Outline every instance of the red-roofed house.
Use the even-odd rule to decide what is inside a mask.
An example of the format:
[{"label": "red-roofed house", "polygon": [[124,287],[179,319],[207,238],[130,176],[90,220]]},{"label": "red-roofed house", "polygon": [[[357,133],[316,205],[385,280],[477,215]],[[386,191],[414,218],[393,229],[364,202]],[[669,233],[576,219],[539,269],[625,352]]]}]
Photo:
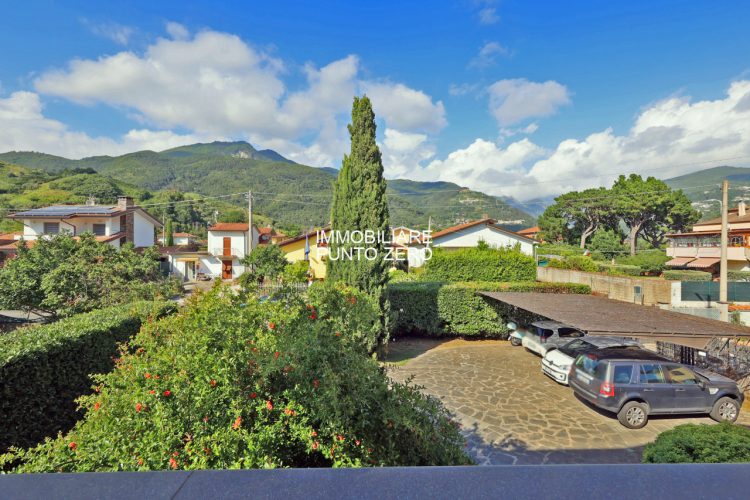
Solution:
[{"label": "red-roofed house", "polygon": [[538,239],[538,236],[540,232],[540,228],[537,226],[536,226],[528,228],[517,231],[517,234],[527,237],[535,239]]}]

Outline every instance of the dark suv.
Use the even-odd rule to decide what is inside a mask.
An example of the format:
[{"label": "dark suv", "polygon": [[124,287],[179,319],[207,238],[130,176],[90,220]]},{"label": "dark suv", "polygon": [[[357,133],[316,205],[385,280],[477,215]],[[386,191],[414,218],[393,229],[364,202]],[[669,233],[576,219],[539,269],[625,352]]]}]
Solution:
[{"label": "dark suv", "polygon": [[616,414],[621,424],[632,429],[645,427],[649,415],[662,414],[709,414],[714,420],[733,422],[737,419],[744,396],[734,381],[710,372],[694,369],[669,360],[654,353],[640,349],[618,349],[607,348],[579,355],[571,368],[569,384],[579,396],[598,407]]}]

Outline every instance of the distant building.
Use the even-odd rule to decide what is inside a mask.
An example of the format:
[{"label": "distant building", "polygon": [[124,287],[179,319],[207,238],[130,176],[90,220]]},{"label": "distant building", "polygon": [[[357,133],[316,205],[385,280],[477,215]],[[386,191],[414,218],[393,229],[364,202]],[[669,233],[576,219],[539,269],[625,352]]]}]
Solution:
[{"label": "distant building", "polygon": [[94,234],[97,240],[118,247],[126,243],[132,243],[137,247],[149,247],[154,245],[156,230],[161,228],[162,224],[147,212],[133,203],[133,199],[129,197],[119,197],[116,205],[99,205],[95,204],[77,205],[58,205],[18,212],[8,217],[22,223],[24,227],[22,235],[23,240],[30,242],[42,237],[60,234],[68,234],[75,237],[87,232]]},{"label": "distant building", "polygon": [[[189,233],[181,232],[177,232],[173,234],[174,246],[184,246],[191,245],[195,244],[197,240],[196,236]],[[165,244],[165,238],[160,236],[157,241],[161,244]]]},{"label": "distant building", "polygon": [[540,232],[540,228],[537,226],[533,226],[535,227],[532,227],[517,231],[517,234],[530,238],[537,240]]},{"label": "distant building", "polygon": [[[691,232],[667,234],[668,246],[666,252],[672,259],[665,264],[669,267],[701,270],[715,273],[719,271],[720,251],[721,217],[694,224]],[[750,215],[744,202],[740,202],[736,208],[728,210],[729,235],[729,245],[727,250],[728,270],[735,271],[750,271]]]}]

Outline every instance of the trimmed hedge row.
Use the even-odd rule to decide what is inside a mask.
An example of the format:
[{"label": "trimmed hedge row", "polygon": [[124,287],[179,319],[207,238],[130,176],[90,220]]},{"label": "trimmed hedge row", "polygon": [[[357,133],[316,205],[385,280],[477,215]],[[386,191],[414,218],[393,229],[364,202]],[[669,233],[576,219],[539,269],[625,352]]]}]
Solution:
[{"label": "trimmed hedge row", "polygon": [[727,463],[750,462],[750,430],[740,425],[722,423],[717,425],[695,424],[684,424],[659,434],[654,442],[647,444],[644,450],[642,459],[643,463]]},{"label": "trimmed hedge row", "polygon": [[665,280],[686,281],[711,281],[712,277],[712,274],[704,271],[684,270],[665,270],[662,275]]},{"label": "trimmed hedge row", "polygon": [[728,271],[727,273],[728,277],[728,281],[734,281],[743,282],[750,281],[750,271]]},{"label": "trimmed hedge row", "polygon": [[631,276],[636,277],[641,276],[642,272],[641,267],[635,265],[617,264],[600,263],[602,262],[598,263],[598,270],[605,273],[616,276]]},{"label": "trimmed hedge row", "polygon": [[596,272],[599,270],[598,263],[588,256],[575,255],[566,257],[563,259],[551,259],[548,263],[548,267],[560,269],[573,270],[585,272]]},{"label": "trimmed hedge row", "polygon": [[75,399],[91,390],[90,374],[108,372],[113,366],[113,358],[118,354],[118,344],[129,340],[147,319],[161,317],[176,310],[176,304],[165,302],[138,302],[98,310],[70,317],[51,324],[19,329],[3,336],[0,345],[0,454],[12,445],[27,447],[72,426],[79,417]]},{"label": "trimmed hedge row", "polygon": [[507,334],[506,320],[502,318],[492,301],[478,294],[477,291],[563,293],[588,294],[592,292],[587,285],[563,283],[517,282],[494,283],[488,282],[466,282],[449,284],[438,282],[414,282],[388,284],[387,293],[392,313],[390,324],[392,335],[419,334],[434,336],[452,335],[498,337],[505,338]]},{"label": "trimmed hedge row", "polygon": [[424,274],[420,278],[426,281],[445,282],[479,281],[496,282],[528,281],[536,279],[536,263],[533,257],[522,253],[518,250],[513,248],[470,248],[455,250],[438,249],[434,250],[432,257],[426,262]]}]

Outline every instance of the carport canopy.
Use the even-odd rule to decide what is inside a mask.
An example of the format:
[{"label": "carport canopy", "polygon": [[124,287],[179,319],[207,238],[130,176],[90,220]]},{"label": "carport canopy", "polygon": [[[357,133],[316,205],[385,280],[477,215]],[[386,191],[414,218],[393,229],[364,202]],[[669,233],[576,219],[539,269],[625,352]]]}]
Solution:
[{"label": "carport canopy", "polygon": [[684,266],[696,259],[693,257],[676,257],[666,262],[664,265],[672,267],[677,267]]},{"label": "carport canopy", "polygon": [[484,296],[548,319],[561,322],[593,335],[633,336],[643,339],[659,340],[697,347],[704,347],[709,340],[714,337],[729,338],[740,337],[750,338],[750,328],[743,326],[665,310],[655,307],[638,305],[591,295],[542,293],[500,292],[479,292]]}]

